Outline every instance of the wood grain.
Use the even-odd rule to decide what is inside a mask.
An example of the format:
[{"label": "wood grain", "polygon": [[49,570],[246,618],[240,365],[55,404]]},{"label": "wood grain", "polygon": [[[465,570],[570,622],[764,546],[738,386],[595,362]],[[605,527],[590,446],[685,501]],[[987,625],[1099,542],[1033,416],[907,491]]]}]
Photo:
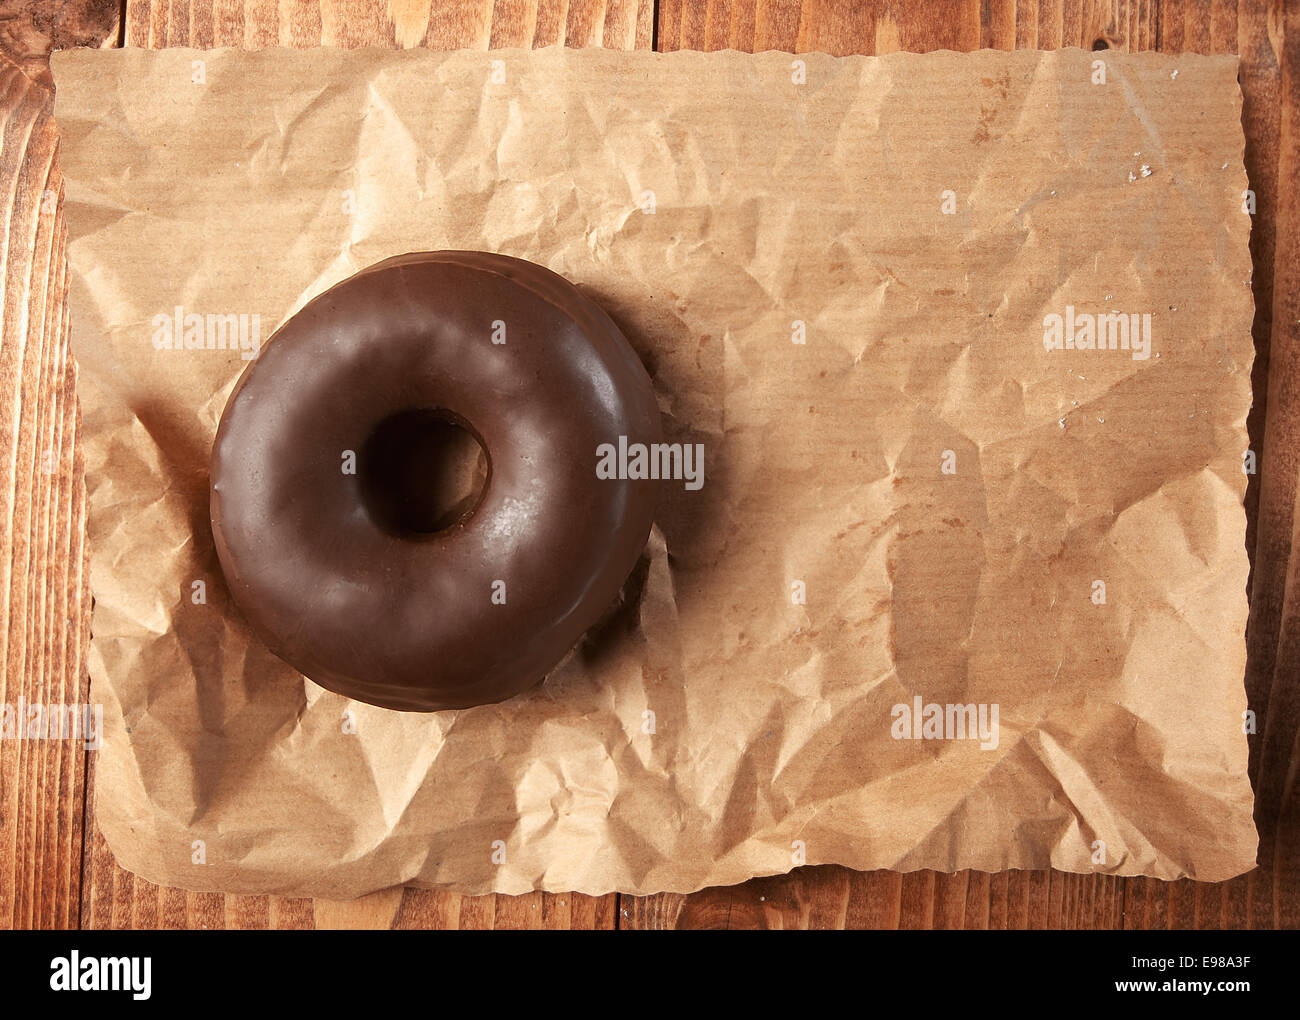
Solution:
[{"label": "wood grain", "polygon": [[1300,752],[1300,521],[1295,511],[1300,477],[1300,197],[1300,5],[1202,0],[1115,2],[992,0],[842,3],[735,0],[628,0],[612,3],[518,0],[441,3],[436,0],[127,0],[76,0],[47,13],[37,0],[0,14],[2,154],[4,320],[0,336],[1,429],[0,595],[10,614],[4,644],[4,703],[17,699],[84,700],[90,600],[85,581],[84,492],[64,298],[64,239],[49,101],[47,57],[50,45],[215,46],[423,46],[442,49],[553,45],[885,53],[900,50],[1080,47],[1240,53],[1247,168],[1259,203],[1252,234],[1256,400],[1248,428],[1262,464],[1247,493],[1248,545],[1252,560],[1247,691],[1261,728],[1250,744],[1262,867],[1232,882],[1212,884],[1041,872],[899,874],[818,867],[685,896],[589,897],[560,894],[472,897],[418,890],[388,890],[350,903],[198,894],[152,886],[117,867],[82,803],[93,777],[93,757],[63,743],[0,743],[0,926],[319,928],[1219,928],[1300,926],[1300,825],[1295,781]]},{"label": "wood grain", "polygon": [[[1300,462],[1300,262],[1300,11],[1294,3],[1282,7],[1277,21],[1255,29],[1252,61],[1265,54],[1265,37],[1276,50],[1280,81],[1274,94],[1265,86],[1250,96],[1258,134],[1247,148],[1247,169],[1260,164],[1260,181],[1250,177],[1260,196],[1260,213],[1255,222],[1259,245],[1252,236],[1257,307],[1269,313],[1256,319],[1256,349],[1264,363],[1256,373],[1257,428],[1262,454],[1257,500],[1246,683],[1248,696],[1260,720],[1260,733],[1252,743],[1251,772],[1256,792],[1256,819],[1261,831],[1260,870],[1249,907],[1260,920],[1291,928],[1300,926],[1300,809],[1296,767],[1300,759],[1300,515],[1296,513]],[[1243,88],[1251,90],[1267,61],[1242,74]]]},{"label": "wood grain", "polygon": [[[3,287],[3,318],[0,328],[0,599],[8,614],[0,648],[4,668],[0,704],[76,704],[86,701],[85,651],[89,633],[90,601],[85,572],[85,495],[73,366],[67,344],[65,225],[61,214],[62,180],[56,164],[57,133],[51,117],[52,94],[47,65],[49,49],[56,43],[94,44],[117,37],[118,11],[101,7],[73,17],[23,21],[21,11],[0,20],[0,275]],[[0,927],[75,927],[78,921],[83,844],[86,752],[79,740],[7,740],[0,742]]]},{"label": "wood grain", "polygon": [[620,49],[651,47],[654,10],[650,0],[543,2],[538,0],[437,2],[430,0],[247,0],[132,0],[125,5],[125,45],[152,48],[167,46],[217,47],[334,46],[426,47],[435,49],[567,46],[601,46]]}]

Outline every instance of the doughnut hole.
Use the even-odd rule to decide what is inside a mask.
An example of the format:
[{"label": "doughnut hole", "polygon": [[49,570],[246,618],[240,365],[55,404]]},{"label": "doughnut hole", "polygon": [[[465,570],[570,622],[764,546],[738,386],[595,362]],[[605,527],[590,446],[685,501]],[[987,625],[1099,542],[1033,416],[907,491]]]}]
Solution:
[{"label": "doughnut hole", "polygon": [[485,489],[489,471],[488,455],[475,433],[452,414],[444,410],[419,408],[398,412],[381,421],[359,450],[357,474],[363,503],[377,525],[389,533],[403,538],[417,538],[441,532],[470,516],[477,507]]}]

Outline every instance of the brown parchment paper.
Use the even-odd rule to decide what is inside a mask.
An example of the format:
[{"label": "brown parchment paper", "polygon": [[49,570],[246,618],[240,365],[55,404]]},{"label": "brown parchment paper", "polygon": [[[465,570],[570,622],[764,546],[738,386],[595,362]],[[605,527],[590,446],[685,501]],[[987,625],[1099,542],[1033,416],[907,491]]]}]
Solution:
[{"label": "brown parchment paper", "polygon": [[[466,892],[690,890],[829,861],[861,869],[1044,868],[1223,880],[1253,866],[1256,846],[1243,726],[1246,555],[1243,506],[1252,314],[1236,58],[1060,51],[842,57],[731,53],[126,50],[55,54],[90,519],[93,697],[106,708],[95,795],[99,824],[121,864],[153,881],[189,888],[346,898],[400,882],[435,883]],[[227,596],[208,530],[207,457],[221,409],[251,350],[155,348],[175,313],[259,317],[260,338],[330,284],[397,252],[447,248],[490,249],[543,262],[593,295],[621,325],[653,375],[670,440],[705,445],[704,487],[669,484],[657,526],[619,604],[541,688],[501,705],[421,717],[354,705],[307,682],[257,644]],[[1151,315],[1150,354],[1045,347],[1045,322],[1066,312]],[[895,727],[919,704],[998,706],[997,747],[941,729],[934,740]]]}]

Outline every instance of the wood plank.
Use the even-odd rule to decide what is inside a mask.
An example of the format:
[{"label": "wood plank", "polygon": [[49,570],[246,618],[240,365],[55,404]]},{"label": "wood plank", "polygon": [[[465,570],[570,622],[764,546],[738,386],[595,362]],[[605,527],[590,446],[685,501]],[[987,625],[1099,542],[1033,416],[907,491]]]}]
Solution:
[{"label": "wood plank", "polygon": [[102,48],[118,45],[121,20],[120,0],[74,0],[53,5],[46,0],[11,0],[0,14],[0,52],[34,82],[47,88],[52,87],[48,56],[53,48],[84,47]]},{"label": "wood plank", "polygon": [[[89,631],[89,600],[84,563],[84,467],[79,444],[74,365],[69,357],[66,305],[66,229],[60,205],[63,184],[55,158],[57,134],[53,121],[48,55],[53,45],[102,45],[118,37],[117,7],[67,5],[51,16],[35,3],[26,3],[0,24],[0,284],[3,288],[3,318],[0,324],[0,603],[6,608],[6,628],[0,639],[0,701],[25,722],[19,704],[78,705],[86,700],[84,652]],[[86,751],[80,739],[0,741],[0,928],[75,928],[79,915]]]},{"label": "wood plank", "polygon": [[757,879],[732,887],[707,889],[690,895],[670,894],[621,898],[619,926],[625,929],[792,929],[880,928],[891,929],[1111,928],[1120,926],[1119,881],[1114,877],[1016,871],[993,874],[966,871],[947,875],[924,870],[905,874],[883,871],[864,873],[833,866],[809,866],[782,876]]},{"label": "wood plank", "polygon": [[[1257,375],[1256,404],[1263,421],[1248,646],[1247,692],[1261,727],[1252,744],[1252,773],[1256,794],[1256,818],[1261,831],[1260,871],[1251,885],[1245,918],[1254,926],[1300,928],[1300,795],[1296,782],[1300,737],[1300,521],[1297,506],[1300,482],[1300,193],[1300,11],[1294,3],[1282,6],[1278,24],[1250,21],[1243,36],[1243,88],[1251,97],[1244,115],[1253,134],[1246,164],[1261,202],[1251,246],[1255,252],[1256,347],[1266,362]],[[1276,92],[1258,87],[1274,66],[1281,70]],[[1257,180],[1251,159],[1262,171]]]},{"label": "wood plank", "polygon": [[170,46],[216,47],[327,46],[345,47],[378,46],[409,48],[420,46],[435,49],[570,46],[602,46],[621,49],[650,48],[653,28],[652,0],[615,0],[611,2],[550,0],[464,0],[452,3],[412,0],[264,0],[130,0],[126,4],[125,45],[151,48]]}]

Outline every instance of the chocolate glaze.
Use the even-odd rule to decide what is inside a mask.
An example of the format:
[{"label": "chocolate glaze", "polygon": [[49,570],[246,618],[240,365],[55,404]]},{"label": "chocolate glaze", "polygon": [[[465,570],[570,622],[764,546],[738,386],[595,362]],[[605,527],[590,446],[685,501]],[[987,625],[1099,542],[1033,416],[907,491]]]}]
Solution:
[{"label": "chocolate glaze", "polygon": [[[648,375],[618,328],[598,306],[560,276],[536,264],[496,254],[452,251],[401,255],[362,271],[317,297],[281,326],[239,380],[223,413],[211,457],[211,522],[217,552],[232,596],[255,632],[273,652],[316,683],[348,697],[393,709],[430,712],[502,701],[539,683],[612,602],[643,549],[654,517],[658,481],[597,479],[597,447],[604,443],[661,442],[660,415]],[[395,414],[432,411],[470,430],[487,454],[487,479],[478,502],[451,526],[431,533],[402,530],[362,486],[374,473],[344,471],[344,451],[366,456],[367,442]],[[505,604],[492,604],[495,581],[505,581]],[[492,343],[493,323],[505,323],[505,344]]]}]

